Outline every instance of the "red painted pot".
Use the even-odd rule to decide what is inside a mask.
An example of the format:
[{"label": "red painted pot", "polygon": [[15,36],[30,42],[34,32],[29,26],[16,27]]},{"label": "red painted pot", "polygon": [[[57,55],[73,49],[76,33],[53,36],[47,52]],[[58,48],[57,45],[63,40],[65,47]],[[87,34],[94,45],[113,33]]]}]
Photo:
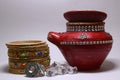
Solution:
[{"label": "red painted pot", "polygon": [[94,70],[100,68],[101,65],[107,56],[110,51],[112,47],[113,39],[112,41],[112,36],[108,33],[106,33],[104,27],[105,23],[103,21],[106,17],[107,16],[106,13],[98,11],[69,11],[64,14],[64,16],[69,22],[66,23],[67,27],[67,31],[62,33],[54,32],[49,32],[48,36],[48,40],[58,46],[58,47],[61,51],[68,63],[72,66],[77,66],[78,70]]}]

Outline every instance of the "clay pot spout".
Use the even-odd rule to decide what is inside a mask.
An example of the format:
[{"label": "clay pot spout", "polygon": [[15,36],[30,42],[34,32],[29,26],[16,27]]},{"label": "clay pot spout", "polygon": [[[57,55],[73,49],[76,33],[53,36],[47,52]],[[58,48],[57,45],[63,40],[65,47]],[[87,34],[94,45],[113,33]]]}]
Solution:
[{"label": "clay pot spout", "polygon": [[57,45],[59,44],[60,34],[56,32],[49,32],[48,34],[48,38],[47,39],[54,44]]}]

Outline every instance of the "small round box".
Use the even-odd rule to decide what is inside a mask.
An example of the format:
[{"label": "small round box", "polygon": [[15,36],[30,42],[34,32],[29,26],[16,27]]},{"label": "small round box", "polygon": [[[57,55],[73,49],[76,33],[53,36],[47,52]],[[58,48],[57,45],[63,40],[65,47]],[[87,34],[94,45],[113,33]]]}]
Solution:
[{"label": "small round box", "polygon": [[25,68],[26,64],[30,63],[31,62],[36,62],[45,66],[45,68],[48,68],[50,64],[49,48],[47,44],[45,43],[47,42],[36,40],[28,40],[24,41],[17,41],[6,43],[6,45],[8,48],[9,64],[9,72],[17,74],[21,74],[25,73]]}]

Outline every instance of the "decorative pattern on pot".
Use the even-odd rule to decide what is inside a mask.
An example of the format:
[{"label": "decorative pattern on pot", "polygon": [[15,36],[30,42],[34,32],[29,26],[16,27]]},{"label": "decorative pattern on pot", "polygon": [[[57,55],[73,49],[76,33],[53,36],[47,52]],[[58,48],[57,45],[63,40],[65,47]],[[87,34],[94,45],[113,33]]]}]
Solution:
[{"label": "decorative pattern on pot", "polygon": [[67,42],[65,41],[59,43],[62,45],[94,45],[99,44],[97,45],[102,44],[110,44],[114,41],[110,40],[105,40],[107,41],[91,41],[79,42]]},{"label": "decorative pattern on pot", "polygon": [[[76,23],[71,23],[71,22],[69,22],[67,23],[67,31],[72,31],[75,32],[75,31],[85,31],[85,32],[92,31],[92,32],[104,31],[104,23],[101,22],[97,24],[97,23],[95,23],[93,22],[93,23],[78,23],[76,22]],[[86,25],[86,24],[88,24]],[[98,25],[99,24],[99,25]]]}]

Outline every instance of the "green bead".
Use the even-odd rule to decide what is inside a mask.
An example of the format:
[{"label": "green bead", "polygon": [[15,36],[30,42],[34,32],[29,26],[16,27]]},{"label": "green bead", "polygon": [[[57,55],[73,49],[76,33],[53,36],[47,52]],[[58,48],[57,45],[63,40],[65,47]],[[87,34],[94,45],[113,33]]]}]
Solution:
[{"label": "green bead", "polygon": [[48,51],[44,51],[45,55],[47,52]]},{"label": "green bead", "polygon": [[24,57],[27,55],[24,53],[23,53],[19,56]]},{"label": "green bead", "polygon": [[50,58],[49,60],[46,61],[49,62],[50,62]]}]

